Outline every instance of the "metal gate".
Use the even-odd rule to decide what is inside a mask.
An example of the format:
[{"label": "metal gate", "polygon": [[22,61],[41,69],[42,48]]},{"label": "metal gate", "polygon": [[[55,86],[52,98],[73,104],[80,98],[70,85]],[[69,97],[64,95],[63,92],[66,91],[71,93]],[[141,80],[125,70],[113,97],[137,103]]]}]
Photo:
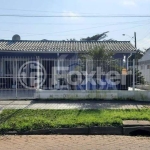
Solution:
[{"label": "metal gate", "polygon": [[[30,99],[34,98],[34,94],[36,89],[35,87],[31,88],[28,88],[28,81],[32,79],[29,75],[30,72],[28,64],[29,62],[33,62],[37,59],[33,58],[24,58],[6,57],[2,57],[4,58],[0,58],[0,99]],[[25,81],[26,85],[21,83],[24,83],[21,81]],[[21,74],[18,73],[20,72]]]}]

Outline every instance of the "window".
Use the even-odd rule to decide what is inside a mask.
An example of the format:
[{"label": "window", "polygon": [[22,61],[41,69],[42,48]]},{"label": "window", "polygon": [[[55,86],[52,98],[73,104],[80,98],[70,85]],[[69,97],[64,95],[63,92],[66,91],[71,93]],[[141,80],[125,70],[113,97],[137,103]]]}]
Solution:
[{"label": "window", "polygon": [[147,69],[150,69],[150,65],[147,65]]},{"label": "window", "polygon": [[144,65],[141,65],[141,70],[145,69],[144,68]]},{"label": "window", "polygon": [[7,76],[12,76],[13,74],[13,62],[11,61],[5,61],[5,66],[4,71],[5,69],[4,74]]},{"label": "window", "polygon": [[9,77],[16,76],[16,68],[18,72],[20,68],[25,62],[21,60],[19,60],[17,61],[17,65],[16,67],[16,63],[15,59],[10,59],[12,60],[4,60],[4,75]]}]

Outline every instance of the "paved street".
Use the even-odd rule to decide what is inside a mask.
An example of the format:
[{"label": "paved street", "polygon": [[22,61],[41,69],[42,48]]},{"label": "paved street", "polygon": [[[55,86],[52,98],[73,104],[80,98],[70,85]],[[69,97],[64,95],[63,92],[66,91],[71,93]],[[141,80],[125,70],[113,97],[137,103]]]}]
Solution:
[{"label": "paved street", "polygon": [[0,150],[71,150],[88,150],[92,149],[97,150],[103,149],[101,150],[149,150],[150,148],[150,137],[138,137],[118,136],[78,136],[58,135],[49,135],[39,136],[33,135],[35,136],[1,136],[0,139]]},{"label": "paved street", "polygon": [[24,100],[20,101],[19,100],[13,101],[3,100],[5,101],[0,101],[0,111],[2,111],[4,109],[139,109],[147,107],[150,107],[150,103],[142,102],[141,104],[141,102],[123,101],[103,101],[89,100],[91,101],[66,101],[62,100],[49,101],[51,100],[44,101],[40,100],[40,101],[33,100],[29,100],[25,101]]}]

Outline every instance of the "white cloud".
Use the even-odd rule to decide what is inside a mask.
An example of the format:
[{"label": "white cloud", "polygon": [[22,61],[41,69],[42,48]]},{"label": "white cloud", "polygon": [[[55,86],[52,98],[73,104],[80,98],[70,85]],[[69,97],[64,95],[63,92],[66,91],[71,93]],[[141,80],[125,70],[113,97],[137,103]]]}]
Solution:
[{"label": "white cloud", "polygon": [[79,14],[69,11],[70,12],[65,11],[61,14],[64,16],[68,16],[72,18],[74,18],[80,16]]},{"label": "white cloud", "polygon": [[122,3],[123,5],[128,6],[136,6],[136,4],[135,0],[124,0]]},{"label": "white cloud", "polygon": [[62,16],[70,16],[68,17],[64,17],[65,20],[70,21],[76,21],[80,22],[83,21],[83,18],[79,17],[80,15],[80,14],[70,11],[63,11]]}]

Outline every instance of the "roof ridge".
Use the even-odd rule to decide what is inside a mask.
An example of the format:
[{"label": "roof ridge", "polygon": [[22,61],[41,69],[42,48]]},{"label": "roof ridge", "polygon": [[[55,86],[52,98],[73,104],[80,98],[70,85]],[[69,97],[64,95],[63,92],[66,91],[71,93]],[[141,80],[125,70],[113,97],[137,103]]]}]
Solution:
[{"label": "roof ridge", "polygon": [[117,42],[115,43],[124,42],[129,42],[130,44],[130,41],[68,41],[54,40],[49,40],[45,41],[39,40],[20,40],[16,41],[10,40],[0,40],[0,42],[69,42],[67,43],[71,42],[69,43],[73,42],[76,43],[74,42],[85,43],[97,43],[95,42],[99,43],[103,43],[101,42],[108,43],[113,43]]}]

